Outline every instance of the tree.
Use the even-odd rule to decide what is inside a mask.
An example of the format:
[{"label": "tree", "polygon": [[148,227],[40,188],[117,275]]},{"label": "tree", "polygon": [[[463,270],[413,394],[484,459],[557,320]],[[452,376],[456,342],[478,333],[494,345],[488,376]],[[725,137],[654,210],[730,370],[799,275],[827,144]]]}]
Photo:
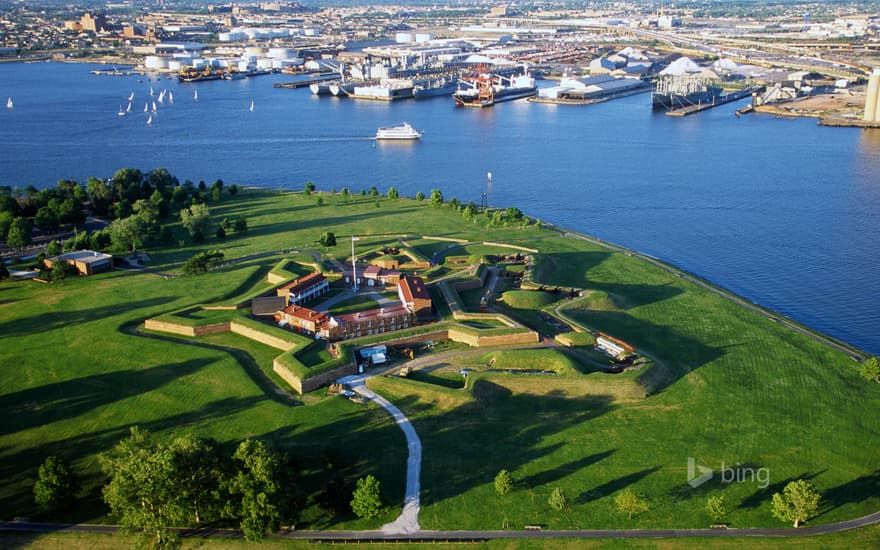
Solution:
[{"label": "tree", "polygon": [[12,248],[20,248],[26,246],[31,243],[32,223],[26,218],[19,217],[13,220],[9,228],[7,236],[7,245]]},{"label": "tree", "polygon": [[238,191],[238,186],[235,184],[231,184],[228,189],[230,196],[232,196],[236,195]]},{"label": "tree", "polygon": [[207,521],[218,519],[222,516],[225,500],[222,488],[226,480],[226,467],[228,462],[221,454],[217,441],[192,435],[175,438],[168,446],[172,468],[176,478],[176,497],[184,517],[197,525]]},{"label": "tree", "polygon": [[234,223],[234,228],[235,232],[240,233],[246,232],[248,228],[247,218],[243,216],[239,216]]},{"label": "tree", "polygon": [[628,514],[629,519],[631,519],[633,515],[649,510],[649,504],[646,498],[639,494],[627,488],[620,492],[615,498],[615,502],[619,510]]},{"label": "tree", "polygon": [[68,505],[74,501],[80,488],[78,480],[72,473],[67,463],[55,456],[49,456],[39,468],[38,473],[38,478],[33,488],[35,502],[44,510],[51,511]]},{"label": "tree", "polygon": [[104,499],[124,529],[147,538],[157,547],[169,547],[176,542],[177,536],[170,528],[184,522],[186,514],[177,497],[179,480],[174,471],[171,453],[163,446],[157,444],[150,433],[137,427],[132,427],[130,436],[117,444],[112,451],[101,458],[102,466],[109,479],[103,490]]},{"label": "tree", "polygon": [[169,212],[169,206],[168,202],[165,197],[159,189],[156,189],[149,198],[149,202],[156,208],[157,212],[157,216],[160,218],[167,216]]},{"label": "tree", "polygon": [[356,488],[352,496],[351,507],[353,512],[360,518],[369,519],[379,516],[382,510],[381,490],[379,481],[372,475],[367,475],[366,477],[358,479]]},{"label": "tree", "polygon": [[110,226],[110,231],[112,240],[113,248],[121,252],[133,252],[142,245],[146,229],[143,220],[137,216],[130,216],[126,218],[114,220]]},{"label": "tree", "polygon": [[726,498],[722,495],[715,495],[717,496],[712,496],[707,499],[706,510],[712,519],[717,522],[721,520],[727,513],[727,507]]},{"label": "tree", "polygon": [[215,234],[218,239],[225,239],[226,235],[226,231],[225,230],[221,225],[217,230]]},{"label": "tree", "polygon": [[399,198],[399,194],[396,188],[394,187],[390,187],[387,192],[387,197],[390,199],[397,199]]},{"label": "tree", "polygon": [[494,480],[494,486],[497,494],[502,495],[502,496],[507,494],[513,489],[514,481],[509,471],[505,469],[499,471]]},{"label": "tree", "polygon": [[444,200],[442,193],[439,189],[431,189],[430,201],[429,201],[432,206],[438,207],[443,204]]},{"label": "tree", "polygon": [[305,184],[304,189],[304,194],[308,196],[309,195],[315,190],[315,186],[311,181],[307,181]]},{"label": "tree", "polygon": [[224,258],[224,254],[216,249],[209,252],[200,252],[191,257],[184,265],[183,270],[186,275],[195,275],[207,272],[209,268],[213,267],[221,262]]},{"label": "tree", "polygon": [[523,215],[521,211],[517,208],[512,207],[508,207],[505,211],[504,217],[508,223],[513,223],[522,219]]},{"label": "tree", "polygon": [[10,228],[14,219],[15,219],[14,214],[10,211],[0,211],[0,240],[6,239]]},{"label": "tree", "polygon": [[336,246],[337,243],[335,235],[333,232],[327,231],[320,236],[319,242],[322,246],[327,247],[331,247]]},{"label": "tree", "polygon": [[551,508],[557,511],[562,511],[566,509],[569,505],[567,496],[561,488],[558,487],[553,490],[548,500],[548,504],[552,507]]},{"label": "tree", "polygon": [[425,199],[425,196],[423,192],[419,191],[416,195],[416,200],[421,202],[422,201]]},{"label": "tree", "polygon": [[261,441],[249,439],[240,444],[233,457],[236,467],[236,472],[230,483],[230,493],[232,497],[228,505],[233,516],[238,518],[246,539],[251,541],[262,540],[267,530],[276,530],[280,522],[283,505],[282,499],[283,495],[280,484],[281,462],[279,455]]},{"label": "tree", "polygon": [[795,529],[802,522],[811,518],[817,513],[820,495],[814,484],[807,480],[800,479],[791,482],[786,485],[782,493],[774,493],[771,502],[772,514],[782,521],[793,521]]},{"label": "tree", "polygon": [[61,253],[61,247],[58,241],[53,239],[50,242],[45,250],[45,255],[48,257],[56,256]]},{"label": "tree", "polygon": [[59,220],[56,211],[51,206],[47,205],[38,209],[34,219],[36,226],[45,231],[53,231],[59,227]]},{"label": "tree", "polygon": [[145,231],[149,234],[153,233],[158,225],[159,215],[159,208],[149,200],[139,199],[134,203],[133,208],[134,213],[142,220]]},{"label": "tree", "polygon": [[180,213],[181,224],[194,238],[197,233],[203,234],[209,220],[210,214],[208,206],[204,204],[195,204],[187,208],[182,209]]},{"label": "tree", "polygon": [[316,205],[320,207],[324,205],[324,200],[322,196],[318,196],[316,199]]},{"label": "tree", "polygon": [[459,200],[455,197],[453,197],[448,203],[451,208],[455,211],[457,212],[461,208],[461,204]]},{"label": "tree", "polygon": [[870,357],[863,362],[860,367],[860,375],[865,379],[869,381],[875,381],[880,382],[880,362],[877,357]]},{"label": "tree", "polygon": [[181,206],[190,197],[189,193],[185,187],[176,187],[172,193],[172,200],[176,205]]},{"label": "tree", "polygon": [[0,280],[3,280],[9,277],[9,272],[5,264],[6,263],[0,262]]},{"label": "tree", "polygon": [[377,189],[376,186],[371,186],[369,192],[369,196],[373,198],[378,197],[379,194]]},{"label": "tree", "polygon": [[61,281],[69,277],[73,277],[79,275],[79,272],[74,265],[65,261],[56,261],[52,267],[50,277],[52,281]]}]

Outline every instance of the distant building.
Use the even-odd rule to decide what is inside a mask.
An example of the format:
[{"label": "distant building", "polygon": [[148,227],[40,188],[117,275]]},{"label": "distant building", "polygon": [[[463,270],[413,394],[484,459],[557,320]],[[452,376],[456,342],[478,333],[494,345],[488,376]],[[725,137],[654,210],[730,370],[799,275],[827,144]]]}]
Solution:
[{"label": "distant building", "polygon": [[83,31],[98,33],[108,28],[106,17],[104,14],[92,14],[87,12],[81,17],[80,22]]},{"label": "distant building", "polygon": [[66,253],[53,257],[44,259],[44,264],[51,269],[58,261],[63,261],[75,266],[80,275],[91,275],[112,270],[112,256],[110,255],[89,250],[83,250],[79,251]]}]

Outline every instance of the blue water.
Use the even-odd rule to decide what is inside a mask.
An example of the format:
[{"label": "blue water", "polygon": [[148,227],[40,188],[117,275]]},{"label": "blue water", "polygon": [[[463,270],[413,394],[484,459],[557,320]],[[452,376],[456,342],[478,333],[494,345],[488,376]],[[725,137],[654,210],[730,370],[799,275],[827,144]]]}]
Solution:
[{"label": "blue water", "polygon": [[[388,104],[312,96],[307,89],[274,89],[272,83],[291,79],[281,74],[244,80],[182,84],[166,78],[92,76],[90,64],[0,64],[0,98],[13,97],[15,109],[0,111],[0,184],[48,186],[63,178],[109,177],[118,167],[167,168],[178,178],[299,189],[310,179],[320,188],[398,188],[405,196],[439,187],[447,198],[480,201],[488,171],[494,173],[489,204],[518,207],[530,215],[659,257],[799,321],[876,354],[880,348],[880,131],[818,127],[813,119],[786,120],[757,115],[734,117],[735,103],[682,119],[651,113],[647,94],[584,107],[538,105],[517,101],[482,110],[456,109],[448,97]],[[405,121],[426,132],[418,143],[378,143],[370,139],[378,127]],[[173,91],[175,103],[161,105],[150,128],[142,111],[150,88]],[[115,113],[134,91],[133,114],[121,118]]]}]

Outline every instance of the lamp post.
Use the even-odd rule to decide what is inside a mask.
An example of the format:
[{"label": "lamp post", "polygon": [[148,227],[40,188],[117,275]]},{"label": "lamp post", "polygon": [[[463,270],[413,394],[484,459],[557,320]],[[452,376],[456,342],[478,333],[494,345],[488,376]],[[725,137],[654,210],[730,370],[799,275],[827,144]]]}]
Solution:
[{"label": "lamp post", "polygon": [[352,274],[353,290],[355,293],[358,291],[356,271],[356,260],[354,250],[354,242],[360,239],[352,234],[351,242],[352,258]]}]

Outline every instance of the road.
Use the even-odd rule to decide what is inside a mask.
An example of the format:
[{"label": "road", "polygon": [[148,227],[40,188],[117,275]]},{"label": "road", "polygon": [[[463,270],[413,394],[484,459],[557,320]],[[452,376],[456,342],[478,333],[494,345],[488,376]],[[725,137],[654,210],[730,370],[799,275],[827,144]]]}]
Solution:
[{"label": "road", "polygon": [[[378,531],[284,531],[276,533],[277,537],[292,539],[305,539],[319,541],[477,541],[493,539],[546,539],[550,538],[565,539],[595,539],[600,538],[621,539],[676,538],[778,537],[782,538],[812,536],[841,532],[880,523],[880,511],[859,518],[825,525],[794,528],[668,529],[576,530],[480,530],[470,531],[452,530],[448,531],[428,530],[406,533],[397,533]],[[0,531],[11,532],[85,532],[111,534],[120,530],[119,526],[78,524],[40,523],[22,521],[0,522]],[[222,529],[178,529],[182,536],[241,538],[240,530]]]},{"label": "road", "polygon": [[394,522],[382,526],[381,531],[383,535],[399,535],[416,533],[420,531],[418,520],[420,508],[420,473],[422,450],[419,438],[409,419],[395,406],[378,394],[365,386],[365,380],[372,374],[365,374],[341,378],[339,382],[350,386],[353,391],[383,407],[391,416],[404,433],[407,442],[408,452],[406,484],[403,511]]}]

